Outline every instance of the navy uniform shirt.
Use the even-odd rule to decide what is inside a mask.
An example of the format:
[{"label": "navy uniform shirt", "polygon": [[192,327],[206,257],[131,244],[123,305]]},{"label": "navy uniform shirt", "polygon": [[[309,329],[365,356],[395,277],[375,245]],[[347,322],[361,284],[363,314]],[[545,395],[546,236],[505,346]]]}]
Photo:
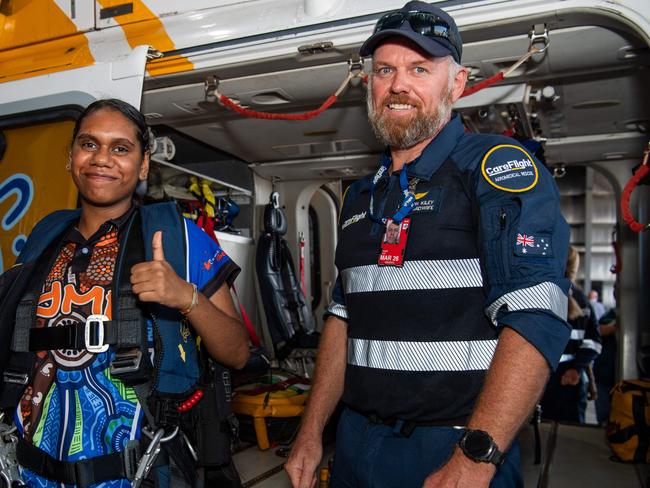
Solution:
[{"label": "navy uniform shirt", "polygon": [[[416,204],[411,214],[412,222],[403,268],[377,266],[383,232],[382,226],[367,220],[373,174],[354,183],[344,196],[336,261],[339,276],[328,313],[348,321],[348,364],[343,400],[357,410],[382,416],[436,421],[469,415],[494,350],[499,327],[509,326],[533,344],[547,360],[551,368],[555,368],[571,332],[566,320],[568,283],[564,275],[570,229],[560,213],[559,194],[550,173],[514,140],[502,136],[465,133],[460,117],[456,114],[417,159],[404,167],[410,180],[417,177]],[[374,214],[390,218],[402,200],[398,172],[382,176],[374,189]]]}]

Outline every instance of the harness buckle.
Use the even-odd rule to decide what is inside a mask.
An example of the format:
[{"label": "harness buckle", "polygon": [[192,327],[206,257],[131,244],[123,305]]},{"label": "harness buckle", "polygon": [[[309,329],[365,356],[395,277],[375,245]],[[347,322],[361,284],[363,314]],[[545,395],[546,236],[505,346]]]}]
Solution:
[{"label": "harness buckle", "polygon": [[107,351],[109,347],[109,344],[104,343],[105,331],[105,323],[109,321],[109,319],[106,315],[98,314],[94,314],[87,317],[85,324],[84,336],[85,344],[85,348],[88,352],[95,353],[101,353]]},{"label": "harness buckle", "polygon": [[29,381],[29,375],[26,373],[21,373],[5,370],[3,374],[3,378],[5,383],[10,383],[14,384],[27,385]]},{"label": "harness buckle", "polygon": [[135,372],[139,370],[142,359],[142,350],[136,348],[119,351],[117,351],[109,366],[110,374],[118,376],[122,374]]},{"label": "harness buckle", "polygon": [[140,450],[140,442],[137,440],[132,440],[127,442],[123,455],[126,478],[133,481],[136,475],[139,463],[141,457]]}]

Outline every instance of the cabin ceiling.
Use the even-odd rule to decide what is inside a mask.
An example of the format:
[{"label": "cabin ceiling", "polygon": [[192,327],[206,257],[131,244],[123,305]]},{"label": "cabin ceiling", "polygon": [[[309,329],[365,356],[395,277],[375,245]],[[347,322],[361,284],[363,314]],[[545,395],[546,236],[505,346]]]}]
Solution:
[{"label": "cabin ceiling", "polygon": [[[531,25],[546,22],[550,28],[550,46],[544,55],[537,55],[497,86],[483,90],[457,103],[457,108],[474,128],[499,132],[508,125],[502,116],[507,107],[515,107],[546,141],[546,159],[550,166],[560,163],[572,164],[608,160],[639,159],[650,129],[650,70],[650,52],[646,44],[623,26],[587,17],[566,17],[562,19],[530,19],[505,26],[479,26],[462,32],[465,40],[463,64],[471,69],[472,83],[496,74],[502,68],[511,66],[529,48],[527,32]],[[206,101],[204,79],[212,74],[221,78],[218,90],[254,110],[289,113],[308,111],[316,108],[336,90],[348,73],[348,59],[360,46],[345,46],[320,55],[260,61],[259,65],[232,66],[161,81],[150,81],[145,88],[143,108],[151,124],[168,126],[196,140],[248,162],[259,175],[284,179],[351,178],[371,171],[382,148],[375,138],[366,120],[365,88],[358,78],[347,88],[332,107],[310,121],[270,121],[243,117],[212,101]]]}]

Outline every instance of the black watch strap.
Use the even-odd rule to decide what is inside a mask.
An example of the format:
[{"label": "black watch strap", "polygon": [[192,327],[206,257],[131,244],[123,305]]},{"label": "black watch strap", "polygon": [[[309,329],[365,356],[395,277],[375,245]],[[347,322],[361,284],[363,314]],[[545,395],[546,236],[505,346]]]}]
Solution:
[{"label": "black watch strap", "polygon": [[505,460],[506,454],[501,452],[491,436],[486,431],[478,430],[466,429],[464,434],[458,444],[465,455],[476,462],[480,462],[491,463],[499,467]]}]

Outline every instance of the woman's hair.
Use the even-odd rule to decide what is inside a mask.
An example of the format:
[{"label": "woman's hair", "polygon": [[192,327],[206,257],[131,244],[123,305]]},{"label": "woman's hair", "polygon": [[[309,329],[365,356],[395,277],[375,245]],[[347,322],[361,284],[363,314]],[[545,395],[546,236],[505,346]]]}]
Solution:
[{"label": "woman's hair", "polygon": [[[571,280],[572,284],[574,282],[577,276],[580,258],[577,251],[573,246],[569,246],[568,255],[565,270],[565,277]],[[568,299],[568,320],[575,320],[583,315],[583,311],[577,302],[570,293]]]},{"label": "woman's hair", "polygon": [[577,251],[573,246],[569,246],[568,255],[565,270],[565,277],[569,279],[574,282],[577,276],[579,265],[580,260],[579,255]]},{"label": "woman's hair", "polygon": [[108,109],[116,111],[120,113],[130,121],[135,126],[137,138],[141,145],[142,155],[150,151],[150,133],[144,117],[140,111],[128,103],[117,99],[101,99],[92,103],[85,109],[77,120],[74,127],[72,138],[73,143],[76,138],[82,123],[88,116],[97,111],[103,109]]}]

